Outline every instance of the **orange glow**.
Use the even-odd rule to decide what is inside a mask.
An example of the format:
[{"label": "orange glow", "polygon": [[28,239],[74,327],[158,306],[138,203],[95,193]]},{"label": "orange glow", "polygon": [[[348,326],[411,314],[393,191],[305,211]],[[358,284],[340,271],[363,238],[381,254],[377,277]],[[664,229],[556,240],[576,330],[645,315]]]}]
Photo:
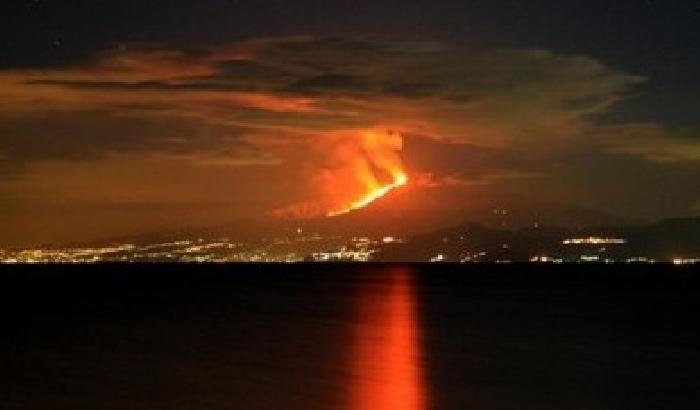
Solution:
[{"label": "orange glow", "polygon": [[402,186],[405,186],[408,182],[408,177],[402,172],[396,175],[393,182],[383,186],[376,188],[360,199],[352,203],[348,208],[338,211],[331,212],[327,215],[331,217],[342,215],[365,207],[380,198],[383,197],[393,190]]},{"label": "orange glow", "polygon": [[[353,179],[360,185],[361,191],[357,197],[349,199],[349,204],[326,214],[330,217],[342,215],[365,207],[397,188],[404,186],[408,183],[408,175],[404,172],[402,162],[399,154],[403,147],[403,137],[399,134],[391,131],[387,132],[373,130],[361,133],[357,143],[361,150],[346,150],[342,151],[345,157],[343,160],[351,164],[350,169],[354,170]],[[377,176],[377,172],[388,175],[390,179],[387,183]],[[356,158],[350,158],[349,152],[353,153]]]},{"label": "orange glow", "polygon": [[280,217],[307,218],[340,216],[365,207],[388,194],[392,191],[409,183],[409,178],[404,169],[401,153],[403,149],[403,136],[399,133],[392,131],[387,127],[377,127],[368,129],[345,129],[323,133],[314,149],[315,153],[309,157],[319,158],[317,162],[310,167],[309,178],[311,190],[316,199],[298,202],[273,211],[273,215]]},{"label": "orange glow", "polygon": [[[353,378],[350,386],[352,403],[351,410],[427,410],[425,390],[421,376],[419,358],[418,326],[415,314],[415,299],[411,277],[404,272],[396,272],[390,283],[386,285],[373,284],[371,290],[366,290],[359,300],[360,317],[356,332],[356,342],[353,358]],[[376,291],[375,287],[383,288]]]}]

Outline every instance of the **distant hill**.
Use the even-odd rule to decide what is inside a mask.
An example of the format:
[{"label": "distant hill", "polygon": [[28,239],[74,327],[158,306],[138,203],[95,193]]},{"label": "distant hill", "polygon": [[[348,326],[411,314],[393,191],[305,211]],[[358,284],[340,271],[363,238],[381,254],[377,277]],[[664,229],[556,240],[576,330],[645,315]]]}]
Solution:
[{"label": "distant hill", "polygon": [[[203,228],[175,227],[171,230],[111,238],[98,243],[128,242],[145,243],[180,239],[228,237],[239,241],[249,241],[293,234],[299,229],[306,233],[318,233],[324,236],[369,236],[378,237],[389,236],[412,237],[430,242],[432,237],[440,239],[466,232],[474,246],[492,247],[503,241],[514,242],[520,238],[547,245],[565,235],[593,226],[625,226],[625,236],[635,234],[635,227],[640,227],[639,235],[653,231],[652,225],[647,225],[646,221],[618,216],[581,207],[533,200],[505,194],[498,196],[479,196],[476,191],[467,196],[462,193],[451,192],[449,187],[432,188],[409,186],[394,191],[365,208],[335,217],[297,218],[275,218],[271,216],[262,216],[256,219],[242,219],[219,225]],[[665,232],[672,229],[674,222],[669,220],[655,229]],[[642,239],[648,244],[656,240],[654,234],[650,233]],[[536,225],[542,227],[532,233],[528,228]],[[417,253],[420,261],[428,255]],[[673,243],[673,247],[680,248],[681,244]],[[526,247],[527,253],[534,250]],[[660,243],[653,248],[661,248]]]},{"label": "distant hill", "polygon": [[614,215],[571,205],[542,202],[510,195],[493,196],[465,197],[463,193],[452,192],[449,188],[430,188],[409,186],[391,192],[365,208],[332,218],[322,217],[317,218],[279,221],[282,225],[303,227],[306,229],[325,233],[357,235],[386,235],[409,236],[432,232],[442,228],[454,226],[456,221],[466,221],[492,228],[511,230],[536,225],[574,227],[611,225],[620,226],[643,225],[646,221]]},{"label": "distant hill", "polygon": [[[479,224],[467,223],[410,238],[406,244],[389,244],[384,246],[377,260],[389,261],[424,262],[439,255],[444,261],[455,262],[468,258],[484,261],[504,260],[515,261],[528,261],[532,256],[543,255],[556,255],[568,258],[576,258],[579,253],[599,254],[618,260],[634,257],[650,257],[664,262],[676,257],[700,257],[700,218],[690,219],[671,219],[642,226],[597,227],[581,228],[537,226],[513,230],[489,228]],[[624,239],[628,243],[620,245],[565,245],[561,242],[567,238],[587,238],[592,236]]]}]

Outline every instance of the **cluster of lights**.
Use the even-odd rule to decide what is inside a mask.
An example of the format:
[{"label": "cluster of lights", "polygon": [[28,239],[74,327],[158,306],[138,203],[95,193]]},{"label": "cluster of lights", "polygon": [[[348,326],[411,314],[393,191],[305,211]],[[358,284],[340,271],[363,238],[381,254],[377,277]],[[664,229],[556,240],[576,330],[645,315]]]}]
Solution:
[{"label": "cluster of lights", "polygon": [[671,262],[675,265],[691,265],[700,264],[700,258],[674,258]]},{"label": "cluster of lights", "polygon": [[10,264],[23,263],[89,263],[112,262],[176,262],[195,263],[210,262],[215,263],[238,262],[298,262],[303,261],[304,257],[293,251],[276,250],[277,242],[255,245],[231,242],[227,239],[212,240],[196,239],[141,245],[125,244],[95,248],[30,249],[18,250],[0,250],[0,263]]},{"label": "cluster of lights", "polygon": [[644,257],[632,257],[626,259],[626,263],[634,264],[641,263],[645,263],[652,264],[656,263],[656,260],[652,258]]},{"label": "cluster of lights", "polygon": [[374,240],[367,237],[354,237],[350,246],[342,246],[339,250],[323,252],[316,252],[311,255],[311,260],[319,262],[345,261],[350,262],[366,262],[371,261],[374,255],[380,248],[382,244],[386,244],[405,243],[405,240],[391,236],[386,236],[379,240]]},{"label": "cluster of lights", "polygon": [[563,244],[568,245],[596,245],[619,244],[626,244],[628,240],[616,238],[590,237],[586,238],[572,238],[563,240]]},{"label": "cluster of lights", "polygon": [[94,248],[78,248],[56,249],[31,249],[15,251],[0,251],[0,263],[25,263],[29,264],[36,263],[94,263],[112,259],[114,255],[122,254],[132,252],[136,249],[136,246],[131,244],[122,244],[122,245]]},{"label": "cluster of lights", "polygon": [[446,261],[445,260],[445,255],[443,254],[438,254],[430,258],[430,262],[433,263],[437,263]]},{"label": "cluster of lights", "polygon": [[307,235],[299,228],[296,235],[258,240],[250,243],[234,242],[227,238],[182,240],[138,245],[130,244],[122,244],[91,248],[83,248],[0,250],[0,263],[88,263],[111,262],[173,262],[196,263],[260,262],[291,263],[304,261],[310,259],[318,261],[343,261],[366,262],[371,260],[374,254],[378,252],[383,244],[394,244],[405,243],[404,239],[392,236],[386,236],[382,238],[354,237],[351,241],[339,236],[322,236],[316,233]]},{"label": "cluster of lights", "polygon": [[[341,261],[366,262],[373,260],[383,246],[406,243],[406,239],[390,236],[377,238],[355,237],[348,241],[342,237],[332,236],[324,237],[318,234],[305,235],[299,228],[296,235],[247,243],[232,242],[227,238],[213,240],[193,239],[143,245],[123,244],[101,247],[90,247],[51,249],[0,250],[0,263],[89,263],[112,262],[175,262],[198,263],[259,262],[282,262],[291,263],[309,260],[321,262]],[[529,258],[529,262],[558,264],[567,262],[590,263],[651,263],[664,262],[679,265],[700,264],[700,257],[678,257],[657,259],[645,256],[630,256],[625,259],[613,259],[606,255],[605,247],[601,247],[598,251],[566,256],[562,255],[538,254]],[[562,242],[567,245],[585,244],[590,245],[621,244],[628,243],[624,239],[596,237],[566,239]],[[460,253],[458,259],[461,263],[496,262],[506,262],[510,260],[488,259],[485,251],[473,250]],[[452,260],[444,250],[436,249],[427,260],[434,263],[447,262]],[[510,247],[504,244],[500,247],[506,250]],[[449,238],[444,238],[442,242],[447,242]]]},{"label": "cluster of lights", "polygon": [[317,252],[312,255],[313,260],[319,262],[341,261],[356,262],[368,262],[372,256],[372,252],[359,251],[355,251],[344,249],[343,250],[332,252]]},{"label": "cluster of lights", "polygon": [[564,262],[564,259],[559,257],[548,256],[544,255],[545,256],[535,256],[531,258],[530,257],[530,262],[535,263],[549,263],[560,264]]}]

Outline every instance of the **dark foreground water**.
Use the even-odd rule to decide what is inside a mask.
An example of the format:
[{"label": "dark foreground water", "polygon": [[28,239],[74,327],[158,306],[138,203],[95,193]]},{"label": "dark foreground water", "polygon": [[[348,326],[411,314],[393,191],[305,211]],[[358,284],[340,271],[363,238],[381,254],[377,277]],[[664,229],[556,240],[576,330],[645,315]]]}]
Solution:
[{"label": "dark foreground water", "polygon": [[574,268],[485,267],[384,265],[380,266],[231,266],[227,267],[152,266],[3,268],[0,355],[0,409],[303,409],[358,410],[491,409],[700,409],[700,301],[700,272],[670,268]]}]

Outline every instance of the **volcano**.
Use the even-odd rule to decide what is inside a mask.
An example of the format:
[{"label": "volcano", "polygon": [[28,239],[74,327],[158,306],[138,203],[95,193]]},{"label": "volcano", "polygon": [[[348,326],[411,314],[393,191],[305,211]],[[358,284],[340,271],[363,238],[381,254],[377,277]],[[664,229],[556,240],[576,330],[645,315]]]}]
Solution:
[{"label": "volcano", "polygon": [[366,208],[376,201],[383,198],[396,189],[406,186],[408,182],[408,177],[402,172],[396,175],[392,182],[380,187],[375,188],[359,199],[350,204],[347,208],[334,212],[328,214],[329,217],[335,217],[346,214]]},{"label": "volcano", "polygon": [[512,230],[538,224],[562,226],[617,225],[635,225],[643,221],[611,215],[576,206],[534,200],[530,198],[503,193],[482,190],[478,187],[472,187],[468,190],[458,187],[427,187],[409,184],[404,186],[395,187],[366,205],[331,217],[323,217],[287,220],[288,225],[322,233],[352,236],[410,236],[429,232],[467,222],[472,222],[494,228]]}]

